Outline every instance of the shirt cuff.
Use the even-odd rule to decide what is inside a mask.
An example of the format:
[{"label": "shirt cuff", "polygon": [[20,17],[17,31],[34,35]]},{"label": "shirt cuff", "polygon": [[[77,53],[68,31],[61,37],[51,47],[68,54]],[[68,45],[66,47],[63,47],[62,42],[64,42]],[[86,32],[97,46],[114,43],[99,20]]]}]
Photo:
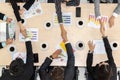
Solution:
[{"label": "shirt cuff", "polygon": [[25,38],[25,41],[31,41],[30,38]]},{"label": "shirt cuff", "polygon": [[117,13],[113,13],[113,15],[115,18],[119,16],[118,15]]},{"label": "shirt cuff", "polygon": [[2,42],[2,47],[5,47],[6,46],[6,42]]},{"label": "shirt cuff", "polygon": [[96,19],[99,20],[97,19],[101,19],[101,16],[98,16]]},{"label": "shirt cuff", "polygon": [[62,24],[64,23],[60,23],[58,24]]},{"label": "shirt cuff", "polygon": [[3,21],[6,21],[8,17],[6,16],[4,16],[3,19]]},{"label": "shirt cuff", "polygon": [[94,52],[94,51],[89,50],[88,53],[90,54]]},{"label": "shirt cuff", "polygon": [[107,36],[102,36],[102,38],[107,38]]},{"label": "shirt cuff", "polygon": [[66,42],[64,43],[66,44],[71,43],[68,41]]},{"label": "shirt cuff", "polygon": [[54,60],[49,56],[48,58],[51,60]]}]

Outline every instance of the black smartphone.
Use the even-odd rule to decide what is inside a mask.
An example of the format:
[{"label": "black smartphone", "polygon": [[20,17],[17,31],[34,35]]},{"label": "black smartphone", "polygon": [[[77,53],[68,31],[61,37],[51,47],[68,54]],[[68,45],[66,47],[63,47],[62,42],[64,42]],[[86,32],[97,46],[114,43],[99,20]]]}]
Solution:
[{"label": "black smartphone", "polygon": [[81,7],[76,7],[76,17],[81,17]]},{"label": "black smartphone", "polygon": [[38,53],[35,53],[33,54],[34,58],[34,63],[38,63],[39,61]]}]

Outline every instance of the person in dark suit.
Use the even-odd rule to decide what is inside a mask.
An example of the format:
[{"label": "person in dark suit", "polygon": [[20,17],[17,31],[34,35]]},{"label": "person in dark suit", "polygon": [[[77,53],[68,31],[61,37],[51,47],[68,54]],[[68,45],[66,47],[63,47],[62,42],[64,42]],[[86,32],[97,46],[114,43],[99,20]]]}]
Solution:
[{"label": "person in dark suit", "polygon": [[117,80],[117,72],[116,65],[114,61],[113,55],[112,54],[112,50],[109,43],[107,36],[105,35],[105,31],[104,24],[105,23],[101,22],[101,26],[100,31],[102,35],[104,44],[108,59],[109,60],[98,63],[95,67],[92,67],[93,59],[93,54],[95,46],[90,40],[88,43],[89,49],[90,49],[87,56],[87,63],[86,61],[87,65],[87,70],[89,75],[92,79],[93,80]]},{"label": "person in dark suit", "polygon": [[26,2],[22,9],[21,10],[19,6],[18,6],[16,1],[14,0],[10,0],[10,2],[12,6],[14,13],[18,22],[21,21],[23,23],[24,21],[25,20],[21,19],[20,15],[22,15],[23,14],[25,10],[29,10],[32,5],[35,1],[36,0],[30,0]]},{"label": "person in dark suit", "polygon": [[80,0],[67,0],[69,1],[65,0],[54,0],[56,12],[57,13],[58,21],[61,25],[63,22],[62,16],[61,5],[62,2],[66,2],[66,5],[69,6],[78,6],[80,2]]},{"label": "person in dark suit", "polygon": [[[21,18],[20,13],[22,13],[18,11],[21,9],[17,6],[17,4],[15,0],[10,0],[10,2],[12,6],[14,13],[20,28],[20,32],[24,33],[22,32],[24,32],[25,35],[26,31],[26,30],[23,24],[25,22],[24,19]],[[27,10],[29,10],[30,6],[31,7],[35,0],[30,0],[28,1],[27,1],[25,5],[23,7]],[[22,27],[21,28],[21,26],[22,26]]]},{"label": "person in dark suit", "polygon": [[[12,19],[7,17],[5,14],[1,13],[0,14],[0,19],[7,22],[8,23],[9,23],[13,20]],[[7,45],[12,43],[14,41],[11,39],[9,39],[5,42],[0,42],[0,49],[6,46]]]},{"label": "person in dark suit", "polygon": [[[30,0],[28,0],[16,0],[16,2],[26,2]],[[6,0],[6,2],[10,2],[10,0]]]},{"label": "person in dark suit", "polygon": [[29,38],[26,37],[26,33],[22,32],[21,32],[24,37],[25,37],[25,41],[26,49],[27,53],[26,51],[27,55],[26,64],[24,64],[23,60],[21,58],[17,58],[10,63],[9,69],[4,71],[4,72],[0,78],[0,80],[30,80],[33,74],[33,60],[34,62],[33,58],[33,54],[31,40],[30,42]]},{"label": "person in dark suit", "polygon": [[8,23],[9,23],[13,20],[12,19],[7,17],[5,14],[1,13],[0,14],[0,19],[7,22]]},{"label": "person in dark suit", "polygon": [[[47,57],[41,66],[39,70],[40,79],[43,80],[63,80],[64,77],[64,80],[73,80],[74,79],[75,69],[75,65],[74,67],[75,63],[75,62],[73,50],[71,45],[68,41],[67,36],[67,32],[65,30],[63,25],[60,25],[61,33],[62,38],[64,43],[65,43],[65,45],[67,52],[68,58],[67,65],[65,69],[64,74],[63,76],[59,74],[60,75],[52,76],[47,72],[48,67],[49,67],[53,60],[53,59],[58,58],[58,56],[61,52],[61,50],[59,49],[54,52],[50,57]],[[55,73],[53,74],[58,74],[56,73]]]},{"label": "person in dark suit", "polygon": [[[21,9],[20,8],[18,5],[18,10],[21,16],[23,14],[25,10],[29,10],[29,9],[35,1],[36,0],[16,0],[10,1],[12,0],[8,0],[5,2],[11,2],[15,1],[16,3],[19,2],[25,2],[25,3]],[[15,6],[15,5],[14,4],[14,6]],[[14,8],[13,7],[13,9],[14,9]]]},{"label": "person in dark suit", "polygon": [[[115,1],[113,0],[92,0],[94,1],[95,11],[94,9],[96,18],[101,20],[100,6],[100,2],[109,3],[111,3]],[[120,0],[117,0],[118,4],[114,10],[113,14],[112,15],[109,20],[109,27],[110,27],[114,26],[114,21],[116,17],[120,14]]]}]

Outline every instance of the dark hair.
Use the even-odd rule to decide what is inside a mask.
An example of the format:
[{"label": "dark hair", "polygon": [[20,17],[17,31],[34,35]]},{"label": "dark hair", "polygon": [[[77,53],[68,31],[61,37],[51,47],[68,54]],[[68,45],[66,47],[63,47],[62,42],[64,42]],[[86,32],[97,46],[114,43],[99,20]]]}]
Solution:
[{"label": "dark hair", "polygon": [[108,65],[100,65],[102,66],[98,67],[98,80],[110,80],[110,78],[112,74],[112,70],[110,66]]},{"label": "dark hair", "polygon": [[51,75],[52,79],[53,80],[63,80],[64,76],[64,68],[59,66],[60,67],[54,67],[50,75]]},{"label": "dark hair", "polygon": [[9,70],[11,75],[14,76],[18,76],[22,74],[24,70],[23,65],[24,67],[24,63],[22,59],[21,58],[17,58],[11,62]]}]

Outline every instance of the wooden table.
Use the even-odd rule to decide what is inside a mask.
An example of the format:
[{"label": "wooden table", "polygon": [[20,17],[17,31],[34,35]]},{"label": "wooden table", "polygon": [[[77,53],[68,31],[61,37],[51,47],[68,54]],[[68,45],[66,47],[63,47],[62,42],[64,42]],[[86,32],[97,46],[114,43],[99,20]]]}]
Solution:
[{"label": "wooden table", "polygon": [[[56,45],[61,42],[62,39],[61,38],[60,30],[58,26],[53,25],[53,14],[55,13],[55,9],[54,4],[42,3],[41,4],[43,10],[43,14],[38,16],[35,16],[26,20],[27,24],[26,26],[28,27],[37,28],[39,29],[39,38],[38,42],[34,42],[32,43],[33,47],[33,52],[35,53],[39,53],[39,63],[34,64],[37,65],[41,65],[46,57],[52,54],[56,49]],[[94,5],[92,4],[80,4],[81,10],[81,16],[80,18],[76,18],[75,15],[76,14],[75,12],[76,8],[74,7],[66,7],[63,3],[62,5],[62,11],[66,13],[67,12],[71,12],[72,14],[72,25],[70,26],[65,26],[66,31],[67,29],[68,36],[68,40],[70,41],[74,48],[75,48],[75,45],[79,40],[84,42],[85,43],[85,47],[84,50],[75,50],[75,65],[78,66],[86,66],[86,59],[87,55],[89,48],[88,50],[87,42],[90,40],[96,40],[101,39],[101,35],[99,31],[99,29],[89,28],[87,27],[88,19],[90,13],[94,14]],[[114,41],[118,41],[116,42],[120,43],[120,37],[119,39],[120,33],[120,16],[117,16],[119,17],[115,19],[115,24],[113,28],[107,28],[106,33],[109,37],[108,37],[110,42]],[[11,55],[8,51],[8,49],[9,45],[4,48],[0,50],[0,65],[9,65],[11,61]],[[113,11],[116,6],[116,4],[101,4],[101,14],[109,17],[111,16]],[[13,13],[13,10],[10,4],[6,3],[1,3],[0,6],[0,12],[4,13],[8,16],[14,19],[15,19],[15,17]],[[21,52],[25,51],[25,47],[24,42],[20,42],[19,39],[19,28],[17,25],[16,30],[16,39],[13,44],[16,45],[17,49],[17,51]],[[94,65],[99,62],[107,59],[106,54],[94,54],[94,58],[93,65]],[[119,68],[120,66],[120,57],[119,59],[120,48],[116,49],[118,50],[113,51],[113,55],[116,63]],[[45,42],[47,43],[49,47],[48,50],[41,50],[40,48],[40,44],[42,43]],[[78,20],[84,20],[84,24],[85,23],[83,28],[78,28],[76,25]],[[44,23],[48,21],[52,22],[52,28],[48,30],[46,28],[45,30]],[[59,62],[53,62],[52,65],[66,65],[65,63]],[[22,5],[21,3],[20,5]]]}]

